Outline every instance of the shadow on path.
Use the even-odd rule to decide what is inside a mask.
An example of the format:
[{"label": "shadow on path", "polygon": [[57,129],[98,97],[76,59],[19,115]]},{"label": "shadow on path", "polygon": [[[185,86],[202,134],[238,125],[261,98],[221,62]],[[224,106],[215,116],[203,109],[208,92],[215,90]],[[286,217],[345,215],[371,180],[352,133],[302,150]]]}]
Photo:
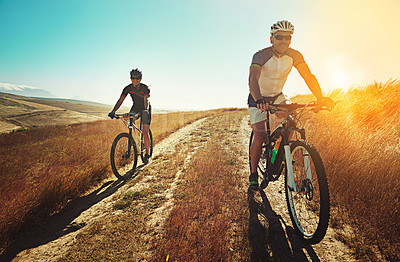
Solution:
[{"label": "shadow on path", "polygon": [[251,257],[251,261],[320,261],[320,260],[312,247],[298,238],[291,226],[286,225],[282,217],[273,210],[267,197],[263,191],[259,192],[253,192],[249,189],[248,194],[248,201],[250,214],[248,232],[250,245],[252,250]]},{"label": "shadow on path", "polygon": [[0,257],[0,261],[10,261],[16,257],[22,251],[43,245],[82,228],[87,225],[84,223],[73,223],[71,222],[81,215],[81,213],[87,210],[104,199],[112,195],[129,180],[135,178],[139,173],[142,166],[138,166],[134,174],[126,173],[123,180],[107,181],[99,188],[87,195],[76,199],[69,202],[65,208],[59,212],[49,217],[39,224],[35,224],[32,228],[21,234],[16,237],[11,245],[7,247],[5,252]]}]

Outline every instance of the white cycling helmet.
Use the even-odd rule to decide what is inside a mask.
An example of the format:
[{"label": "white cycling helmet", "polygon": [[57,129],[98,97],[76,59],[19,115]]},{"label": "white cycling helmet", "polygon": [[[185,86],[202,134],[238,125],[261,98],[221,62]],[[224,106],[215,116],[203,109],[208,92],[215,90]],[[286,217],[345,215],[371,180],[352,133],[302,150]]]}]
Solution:
[{"label": "white cycling helmet", "polygon": [[283,31],[290,32],[292,35],[294,32],[294,27],[291,22],[290,22],[286,20],[282,20],[275,23],[271,26],[271,35],[272,35],[278,31]]}]

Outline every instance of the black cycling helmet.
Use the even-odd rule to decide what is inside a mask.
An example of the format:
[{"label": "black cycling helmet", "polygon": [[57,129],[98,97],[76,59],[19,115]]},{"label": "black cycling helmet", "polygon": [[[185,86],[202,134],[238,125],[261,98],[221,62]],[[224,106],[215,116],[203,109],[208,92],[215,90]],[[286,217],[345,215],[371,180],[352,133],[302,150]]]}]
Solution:
[{"label": "black cycling helmet", "polygon": [[142,78],[142,72],[137,68],[130,71],[130,75],[131,79],[133,77],[138,77]]}]

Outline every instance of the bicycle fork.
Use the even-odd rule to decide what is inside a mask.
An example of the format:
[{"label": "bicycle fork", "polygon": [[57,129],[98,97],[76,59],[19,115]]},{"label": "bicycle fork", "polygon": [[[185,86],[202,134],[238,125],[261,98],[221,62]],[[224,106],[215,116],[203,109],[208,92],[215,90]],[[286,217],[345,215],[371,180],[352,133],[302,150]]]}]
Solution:
[{"label": "bicycle fork", "polygon": [[290,147],[289,145],[284,145],[285,156],[286,160],[286,164],[288,179],[288,185],[290,189],[296,191],[296,186],[294,181],[293,172],[292,157]]},{"label": "bicycle fork", "polygon": [[[306,175],[306,179],[302,181],[302,185],[301,186],[300,184],[298,188],[294,180],[293,163],[293,161],[291,152],[289,144],[284,146],[286,160],[286,164],[288,179],[288,185],[291,190],[297,192],[306,191],[304,192],[308,193],[312,191],[312,177],[311,170],[310,157],[308,152],[304,147],[302,150],[302,154],[304,167],[304,171]],[[301,172],[301,170],[298,171]]]}]

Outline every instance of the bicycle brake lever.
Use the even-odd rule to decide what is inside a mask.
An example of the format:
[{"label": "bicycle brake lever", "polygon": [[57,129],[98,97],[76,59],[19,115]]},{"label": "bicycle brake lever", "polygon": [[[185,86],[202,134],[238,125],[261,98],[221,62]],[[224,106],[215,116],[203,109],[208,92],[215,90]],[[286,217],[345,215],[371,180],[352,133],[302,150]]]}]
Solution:
[{"label": "bicycle brake lever", "polygon": [[316,107],[311,110],[315,113],[319,113],[317,112],[324,110],[331,111],[331,108],[325,105],[317,104],[314,106]]},{"label": "bicycle brake lever", "polygon": [[272,114],[276,113],[277,109],[277,107],[270,105],[268,105],[268,109],[271,113]]}]

